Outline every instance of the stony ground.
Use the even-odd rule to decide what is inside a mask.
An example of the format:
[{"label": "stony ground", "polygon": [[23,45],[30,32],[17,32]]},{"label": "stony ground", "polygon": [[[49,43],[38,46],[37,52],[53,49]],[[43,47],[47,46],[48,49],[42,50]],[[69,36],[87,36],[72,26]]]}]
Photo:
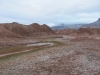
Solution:
[{"label": "stony ground", "polygon": [[58,39],[56,40],[65,43],[65,45],[49,48],[47,48],[38,52],[35,52],[27,54],[17,57],[16,58],[3,61],[0,62],[0,75],[100,75],[100,40],[88,39],[84,39],[78,40],[72,37],[65,37],[64,35],[64,38]]}]

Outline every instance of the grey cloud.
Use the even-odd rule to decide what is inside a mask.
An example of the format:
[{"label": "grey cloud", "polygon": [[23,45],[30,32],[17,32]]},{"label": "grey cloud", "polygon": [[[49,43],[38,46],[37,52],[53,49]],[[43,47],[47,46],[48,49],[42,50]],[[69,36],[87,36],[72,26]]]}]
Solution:
[{"label": "grey cloud", "polygon": [[43,1],[39,0],[0,0],[0,11],[1,9],[0,16],[0,22],[5,22],[18,21],[16,22],[31,24],[29,23],[37,22],[43,24],[41,23],[46,23],[50,25],[50,24],[54,25],[55,24],[64,22],[65,23],[75,23],[86,22],[87,24],[87,20],[89,22],[91,22],[100,17],[100,8],[99,10],[100,4],[100,0],[69,0],[71,1],[67,0],[41,0]]}]

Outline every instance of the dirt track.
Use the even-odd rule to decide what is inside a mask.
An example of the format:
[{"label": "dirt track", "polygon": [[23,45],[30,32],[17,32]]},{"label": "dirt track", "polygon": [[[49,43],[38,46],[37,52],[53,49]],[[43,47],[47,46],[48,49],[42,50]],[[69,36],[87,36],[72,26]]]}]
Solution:
[{"label": "dirt track", "polygon": [[64,43],[65,43],[65,45],[57,47],[48,48],[38,52],[26,54],[27,55],[23,55],[17,58],[6,60],[6,63],[5,61],[1,61],[0,64],[0,75],[100,75],[100,40],[81,40],[83,41],[77,40],[75,42],[75,38],[74,41],[68,38],[69,39],[65,38],[64,39],[60,38],[62,39],[56,39],[58,40]]}]

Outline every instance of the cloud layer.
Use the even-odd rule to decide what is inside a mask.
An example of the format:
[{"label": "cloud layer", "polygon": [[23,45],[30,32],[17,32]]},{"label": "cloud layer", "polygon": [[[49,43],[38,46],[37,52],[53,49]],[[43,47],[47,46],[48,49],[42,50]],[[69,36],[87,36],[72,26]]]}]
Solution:
[{"label": "cloud layer", "polygon": [[46,23],[47,24],[51,26],[56,24],[63,23],[73,24],[74,23],[87,23],[92,22],[96,20],[100,17],[100,0],[0,0],[0,21],[1,23],[6,22],[17,22],[25,24],[30,24],[35,22],[36,24],[36,22],[40,24]]}]

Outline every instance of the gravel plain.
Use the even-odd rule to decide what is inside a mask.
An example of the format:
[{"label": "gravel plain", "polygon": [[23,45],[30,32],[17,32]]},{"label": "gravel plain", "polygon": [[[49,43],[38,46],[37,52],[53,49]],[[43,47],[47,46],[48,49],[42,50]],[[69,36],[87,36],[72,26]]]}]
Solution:
[{"label": "gravel plain", "polygon": [[43,50],[37,52],[33,52],[17,57],[16,58],[3,61],[0,61],[0,75],[100,75],[100,40],[94,39],[91,40],[87,39],[78,40],[74,38],[69,39],[69,37],[67,38],[66,39],[64,35],[64,38],[55,39],[57,40],[55,41],[59,41],[64,43],[65,44],[61,46],[49,47],[51,48],[46,48]]}]

